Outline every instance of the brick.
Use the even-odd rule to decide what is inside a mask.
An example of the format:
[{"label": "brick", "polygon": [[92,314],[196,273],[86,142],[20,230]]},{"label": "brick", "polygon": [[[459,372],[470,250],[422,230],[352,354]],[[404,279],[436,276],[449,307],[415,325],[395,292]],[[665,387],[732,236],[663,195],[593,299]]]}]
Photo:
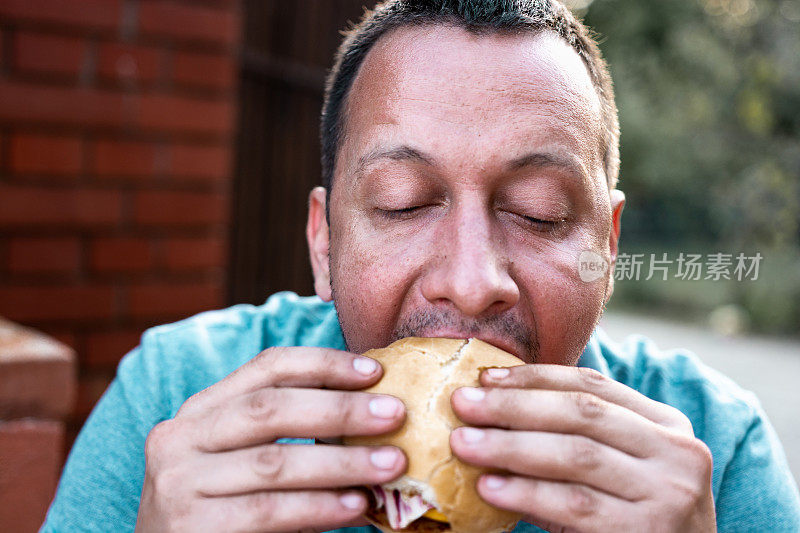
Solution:
[{"label": "brick", "polygon": [[132,316],[138,318],[169,319],[175,319],[218,307],[223,304],[223,293],[221,283],[198,282],[184,283],[176,283],[158,282],[133,286],[130,290],[130,306],[129,310]]},{"label": "brick", "polygon": [[183,52],[176,52],[173,58],[173,72],[174,80],[177,84],[224,90],[231,89],[235,82],[235,66],[233,56],[222,54],[207,54]]},{"label": "brick", "polygon": [[15,532],[37,531],[43,521],[50,502],[55,492],[63,456],[62,448],[64,440],[64,424],[54,421],[32,420],[0,421],[0,475],[0,521],[4,531]]},{"label": "brick", "polygon": [[75,354],[70,348],[37,331],[0,319],[0,419],[28,417],[53,418],[64,419],[70,412],[73,405],[75,386]]},{"label": "brick", "polygon": [[86,40],[77,38],[56,36],[39,33],[17,32],[14,44],[14,66],[21,71],[43,72],[78,76],[83,66],[88,48]]},{"label": "brick", "polygon": [[205,237],[201,238],[176,238],[166,239],[164,243],[165,253],[165,260],[167,268],[172,271],[180,271],[219,268],[225,267],[226,261],[226,242],[218,237]]},{"label": "brick", "polygon": [[163,51],[157,48],[137,45],[131,45],[112,42],[100,44],[98,58],[98,73],[100,77],[121,82],[138,82],[151,83],[158,79],[161,71],[163,60]]},{"label": "brick", "polygon": [[110,286],[28,285],[28,286],[17,284],[13,286],[0,286],[0,315],[22,323],[56,322],[83,320],[94,320],[107,319],[113,316],[116,310],[114,290]]},{"label": "brick", "polygon": [[113,377],[110,375],[102,375],[89,374],[80,377],[78,382],[77,397],[75,412],[76,417],[82,419],[88,416],[105,391],[108,387]]},{"label": "brick", "polygon": [[83,161],[83,152],[81,139],[73,137],[62,137],[38,135],[28,135],[19,134],[12,136],[10,144],[10,170],[15,173],[38,173],[74,176],[81,172]]},{"label": "brick", "polygon": [[172,177],[208,180],[222,180],[229,179],[232,175],[231,161],[232,149],[228,144],[214,145],[174,144],[170,150],[170,173]]},{"label": "brick", "polygon": [[46,333],[57,341],[77,351],[77,349],[79,342],[79,336],[73,330],[69,329],[66,330],[58,328],[55,329],[51,328],[47,328]]},{"label": "brick", "polygon": [[95,144],[93,160],[91,166],[92,173],[105,177],[150,177],[155,175],[157,171],[157,144],[142,142],[130,142],[101,140]]},{"label": "brick", "polygon": [[122,94],[85,88],[47,87],[35,84],[4,81],[0,81],[0,120],[22,122],[26,124],[35,123],[107,127],[118,127],[132,120],[133,110],[126,112]]},{"label": "brick", "polygon": [[212,43],[230,47],[237,42],[239,30],[237,18],[233,10],[221,10],[203,6],[183,4],[167,1],[149,1],[140,3],[139,8],[139,30],[144,35],[154,36],[185,41],[199,41]]},{"label": "brick", "polygon": [[8,268],[11,273],[61,273],[65,274],[77,272],[81,261],[81,248],[79,240],[73,236],[64,238],[17,238],[9,240],[8,249]]},{"label": "brick", "polygon": [[229,100],[208,100],[204,99],[161,95],[142,95],[136,118],[136,125],[144,130],[172,133],[184,133],[230,135],[233,125],[233,103]]},{"label": "brick", "polygon": [[82,355],[82,363],[93,367],[108,368],[115,368],[122,357],[132,349],[139,345],[142,333],[141,329],[114,329],[116,330],[91,333],[88,337],[85,351]]},{"label": "brick", "polygon": [[101,272],[139,272],[146,271],[152,268],[154,263],[154,256],[151,242],[146,239],[138,238],[114,237],[112,238],[100,238],[93,241],[91,246],[90,263],[93,270]]},{"label": "brick", "polygon": [[140,191],[134,196],[134,219],[136,223],[143,225],[172,226],[206,226],[210,224],[221,224],[226,222],[228,195],[217,192]]},{"label": "brick", "polygon": [[118,27],[121,16],[121,0],[39,0],[35,1],[25,0],[3,0],[0,4],[0,14],[5,18],[66,26],[107,30],[114,30]]},{"label": "brick", "polygon": [[63,449],[70,450],[74,444],[78,434],[84,423],[85,419],[80,419],[75,416],[73,416],[66,424],[64,443]]},{"label": "brick", "polygon": [[122,192],[91,189],[77,187],[66,189],[58,189],[30,186],[18,186],[0,183],[0,225],[24,227],[46,227],[64,225],[72,227],[106,227],[119,224],[122,219]]}]

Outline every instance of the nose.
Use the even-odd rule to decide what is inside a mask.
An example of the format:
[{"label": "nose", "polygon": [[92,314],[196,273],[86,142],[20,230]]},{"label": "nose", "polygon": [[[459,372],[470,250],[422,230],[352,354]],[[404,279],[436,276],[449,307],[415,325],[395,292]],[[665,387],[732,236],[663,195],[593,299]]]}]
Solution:
[{"label": "nose", "polygon": [[464,316],[479,317],[486,314],[497,314],[515,306],[520,297],[519,288],[509,272],[510,263],[503,239],[493,234],[490,216],[474,208],[450,214],[437,240],[438,248],[433,266],[425,274],[421,284],[421,290],[424,297],[433,304],[440,305],[442,301],[447,301],[457,308]]}]

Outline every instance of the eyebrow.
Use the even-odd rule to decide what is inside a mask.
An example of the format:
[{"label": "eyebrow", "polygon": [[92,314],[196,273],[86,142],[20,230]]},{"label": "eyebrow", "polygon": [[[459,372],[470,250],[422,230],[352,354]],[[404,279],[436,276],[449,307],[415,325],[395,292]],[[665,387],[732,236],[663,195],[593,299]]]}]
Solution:
[{"label": "eyebrow", "polygon": [[[521,170],[525,168],[533,168],[554,167],[561,168],[577,176],[583,181],[586,177],[581,166],[572,158],[551,152],[532,152],[507,162],[504,167],[505,172],[512,172]],[[381,159],[387,159],[395,161],[404,161],[422,163],[431,166],[436,166],[436,161],[434,157],[424,152],[407,145],[403,145],[386,150],[376,149],[360,157],[356,169],[356,176],[361,175],[368,166]]]},{"label": "eyebrow", "polygon": [[552,152],[534,152],[522,156],[508,162],[505,167],[507,172],[517,171],[526,168],[533,168],[554,167],[562,169],[578,177],[580,181],[584,181],[588,178],[582,166],[575,158],[565,156]]},{"label": "eyebrow", "polygon": [[430,166],[436,166],[435,160],[433,157],[407,145],[401,146],[386,150],[376,149],[360,157],[356,169],[356,174],[360,174],[371,164],[380,159],[388,159],[396,161],[404,161],[424,163]]}]

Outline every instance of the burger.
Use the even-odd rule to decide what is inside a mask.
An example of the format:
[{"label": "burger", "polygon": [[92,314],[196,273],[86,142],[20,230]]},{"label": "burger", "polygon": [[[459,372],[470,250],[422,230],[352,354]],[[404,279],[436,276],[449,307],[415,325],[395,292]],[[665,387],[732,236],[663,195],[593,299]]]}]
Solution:
[{"label": "burger", "polygon": [[384,375],[378,383],[365,391],[396,396],[405,403],[407,416],[404,425],[396,431],[384,435],[347,437],[342,442],[351,445],[392,445],[401,448],[408,458],[408,468],[405,475],[389,483],[367,487],[370,504],[364,517],[384,532],[403,531],[421,532],[498,533],[512,530],[523,515],[489,505],[477,493],[476,484],[481,474],[494,471],[464,463],[454,456],[448,443],[452,429],[464,425],[451,410],[450,397],[454,390],[463,386],[479,386],[479,374],[484,368],[524,365],[522,360],[479,339],[409,338],[399,340],[384,348],[371,350],[363,354],[380,362],[384,369]]}]

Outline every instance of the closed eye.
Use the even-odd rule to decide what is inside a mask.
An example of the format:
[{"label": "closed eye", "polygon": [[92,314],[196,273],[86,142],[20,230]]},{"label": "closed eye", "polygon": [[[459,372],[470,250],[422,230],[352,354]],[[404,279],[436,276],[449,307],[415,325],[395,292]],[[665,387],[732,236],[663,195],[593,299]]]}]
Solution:
[{"label": "closed eye", "polygon": [[554,225],[558,223],[560,221],[545,220],[523,215],[521,215],[522,217],[530,223],[534,224],[549,225]]},{"label": "closed eye", "polygon": [[561,228],[565,221],[564,219],[550,220],[523,215],[518,215],[518,220],[520,220],[522,226],[532,230],[550,234],[554,234]]},{"label": "closed eye", "polygon": [[417,211],[422,209],[426,206],[419,205],[400,209],[393,209],[389,210],[385,209],[379,209],[379,212],[384,216],[391,219],[400,219],[407,218],[412,215]]}]

